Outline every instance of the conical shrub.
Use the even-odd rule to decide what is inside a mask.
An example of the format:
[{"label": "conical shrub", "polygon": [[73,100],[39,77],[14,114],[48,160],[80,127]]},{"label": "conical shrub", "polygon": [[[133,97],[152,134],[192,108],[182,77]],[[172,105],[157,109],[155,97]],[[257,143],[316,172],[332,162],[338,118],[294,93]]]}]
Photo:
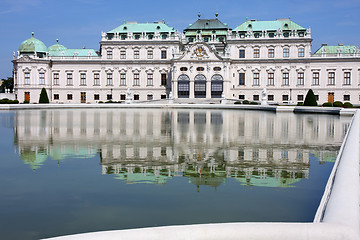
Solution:
[{"label": "conical shrub", "polygon": [[305,98],[304,105],[305,106],[317,106],[317,103],[316,98],[312,90],[313,89],[309,89],[309,90]]},{"label": "conical shrub", "polygon": [[49,101],[47,93],[45,88],[42,88],[41,93],[39,99],[39,103],[49,103]]}]

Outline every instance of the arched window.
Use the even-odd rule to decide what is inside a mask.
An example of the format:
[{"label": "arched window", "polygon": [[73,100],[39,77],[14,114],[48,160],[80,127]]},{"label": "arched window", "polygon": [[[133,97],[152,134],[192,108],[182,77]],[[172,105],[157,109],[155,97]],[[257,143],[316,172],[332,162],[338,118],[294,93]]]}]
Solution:
[{"label": "arched window", "polygon": [[181,74],[178,78],[178,97],[181,98],[189,98],[190,79],[187,74],[185,74]]},{"label": "arched window", "polygon": [[212,76],[211,81],[211,97],[214,98],[220,98],[222,94],[223,90],[223,78],[220,74],[216,74]]},{"label": "arched window", "polygon": [[195,76],[194,81],[194,92],[195,98],[205,98],[206,96],[206,78],[203,74],[199,74]]}]

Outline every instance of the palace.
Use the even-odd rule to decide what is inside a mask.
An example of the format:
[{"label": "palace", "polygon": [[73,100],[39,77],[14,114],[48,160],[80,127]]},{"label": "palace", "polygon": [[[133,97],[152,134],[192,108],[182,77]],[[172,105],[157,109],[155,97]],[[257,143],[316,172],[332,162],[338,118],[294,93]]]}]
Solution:
[{"label": "palace", "polygon": [[199,19],[180,33],[163,21],[151,23],[128,22],[101,35],[100,50],[88,49],[69,49],[58,42],[47,48],[44,43],[33,36],[22,42],[13,60],[16,98],[21,102],[26,100],[37,104],[42,87],[46,89],[51,103],[94,103],[110,101],[125,101],[127,92],[131,93],[133,102],[140,101],[157,101],[170,98],[177,102],[189,102],[196,100],[219,102],[220,98],[232,100],[261,101],[261,90],[266,88],[268,104],[296,104],[303,101],[308,90],[313,89],[319,105],[325,102],[346,101],[360,105],[360,52],[357,46],[346,45],[330,46],[323,44],[313,55],[311,48],[311,30],[301,27],[288,18],[271,21],[248,20],[233,29],[219,20],[217,13],[215,19],[201,19],[199,13]]}]

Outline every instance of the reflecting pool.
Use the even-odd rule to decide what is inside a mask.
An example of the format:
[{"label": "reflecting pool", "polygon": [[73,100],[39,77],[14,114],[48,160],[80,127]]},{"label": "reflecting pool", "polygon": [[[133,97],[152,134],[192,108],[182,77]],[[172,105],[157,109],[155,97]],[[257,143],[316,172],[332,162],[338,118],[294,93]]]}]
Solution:
[{"label": "reflecting pool", "polygon": [[1,149],[0,186],[0,239],[34,239],[86,232],[181,224],[260,221],[311,222],[314,216],[336,156],[352,118],[327,115],[316,115],[226,110],[120,109],[84,109],[64,110],[37,110],[0,112]]}]

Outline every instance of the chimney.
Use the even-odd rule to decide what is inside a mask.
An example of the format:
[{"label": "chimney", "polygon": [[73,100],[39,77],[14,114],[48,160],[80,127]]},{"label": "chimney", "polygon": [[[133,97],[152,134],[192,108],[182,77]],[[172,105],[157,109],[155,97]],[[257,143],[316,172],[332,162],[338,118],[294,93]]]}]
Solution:
[{"label": "chimney", "polygon": [[327,46],[328,44],[327,43],[323,43],[322,46]]}]

